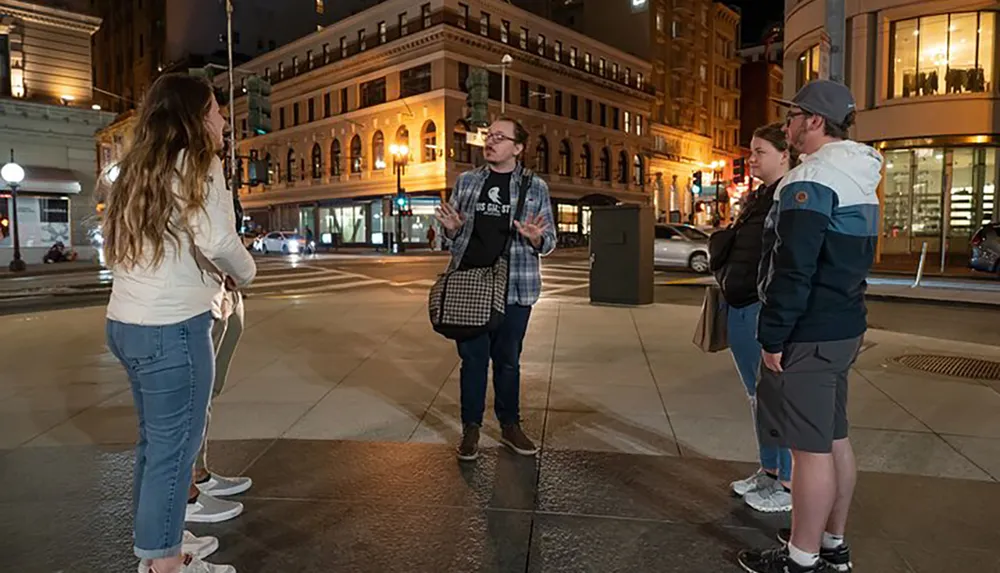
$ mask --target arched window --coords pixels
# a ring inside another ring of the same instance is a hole
[[[320,145],[317,143],[313,145],[312,154],[312,175],[313,179],[319,179],[323,177],[322,152]]]
[[[269,185],[276,181],[275,176],[274,170],[274,166],[271,154],[267,153],[265,156],[266,168],[267,170],[265,184]]]
[[[571,147],[569,141],[564,139],[560,142],[559,157],[559,163],[558,174],[562,176],[569,176],[571,173],[572,156]]]
[[[331,159],[330,172],[331,176],[339,176],[341,173],[341,165],[342,157],[341,146],[338,139],[334,139],[331,144]]]
[[[385,155],[385,145],[384,136],[381,130],[379,130],[373,135],[372,144],[372,152],[373,168],[377,170],[382,170],[386,168]]]
[[[539,136],[539,140],[535,152],[535,170],[539,173],[549,173],[549,152],[546,138],[543,136]]]
[[[629,168],[628,154],[624,150],[619,153],[618,170],[618,182],[622,184],[628,184]]]
[[[580,177],[584,179],[590,179],[593,177],[592,160],[591,149],[589,145],[585,143],[582,147],[580,158]]]
[[[607,147],[601,149],[599,171],[599,177],[602,181],[609,182],[611,181],[611,166],[610,153]]]
[[[296,161],[294,148],[290,148],[287,153],[286,176],[288,182],[294,182],[296,179],[295,175],[296,167]]]
[[[642,188],[645,185],[644,172],[644,163],[642,158],[639,154],[633,156],[633,172],[634,184]]]
[[[453,128],[453,157],[456,162],[463,163],[471,163],[471,158],[470,147],[467,141],[468,126],[460,119]]]
[[[424,127],[422,137],[422,145],[421,149],[423,162],[433,162],[437,160],[436,124],[432,121],[428,121]]]
[[[362,164],[362,143],[359,135],[355,135],[351,140],[350,149],[350,171],[353,175],[361,172]]]

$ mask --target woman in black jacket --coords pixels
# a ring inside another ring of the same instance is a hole
[[[748,162],[755,177],[763,181],[763,185],[748,194],[741,213],[735,222],[714,241],[713,250],[722,250],[721,257],[713,253],[713,269],[728,308],[728,336],[731,352],[754,411],[757,379],[761,363],[761,347],[757,340],[757,323],[761,305],[758,296],[758,271],[762,255],[762,241],[764,225],[772,206],[775,192],[782,178],[795,162],[780,123],[757,128],[751,143],[751,154]],[[760,468],[753,476],[731,483],[732,490],[757,511],[773,512],[789,511],[791,507],[790,483],[791,477],[791,456],[787,449],[760,446]]]

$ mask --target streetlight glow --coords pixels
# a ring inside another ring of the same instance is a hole
[[[0,169],[0,176],[7,184],[18,185],[24,180],[25,174],[24,169],[18,164],[14,162],[9,162]]]

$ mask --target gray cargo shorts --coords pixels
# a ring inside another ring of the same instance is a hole
[[[810,453],[831,453],[833,441],[848,438],[847,404],[848,400],[848,376],[861,348],[863,336],[849,340],[785,344],[782,360],[783,373],[772,372],[761,363],[761,374],[757,388],[757,425],[760,445],[782,447]]]

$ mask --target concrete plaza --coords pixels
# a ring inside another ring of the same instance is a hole
[[[698,308],[666,305],[627,309],[592,306],[580,298],[547,297],[535,309],[523,356],[522,415],[526,431],[543,443],[538,461],[516,457],[495,447],[499,429],[491,419],[484,430],[487,451],[477,465],[462,467],[454,459],[452,447],[460,435],[457,357],[453,345],[430,331],[423,289],[378,287],[316,297],[254,297],[247,304],[248,327],[225,390],[214,405],[211,450],[221,473],[248,473],[256,485],[244,498],[246,513],[230,523],[191,529],[220,536],[222,548],[214,561],[233,563],[241,572],[298,571],[419,572],[512,571],[736,571],[732,556],[746,544],[767,545],[788,517],[756,515],[727,494],[726,483],[753,470],[755,447],[748,404],[728,353],[704,355],[691,344]],[[121,367],[104,347],[103,307],[0,316],[0,571],[134,571],[130,548],[131,445],[136,434],[131,395]],[[857,571],[928,573],[1000,570],[1000,488],[1000,383],[931,376],[898,366],[891,360],[902,355],[928,353],[1000,360],[1000,348],[872,330],[851,379],[852,434],[862,472],[849,535]]]

